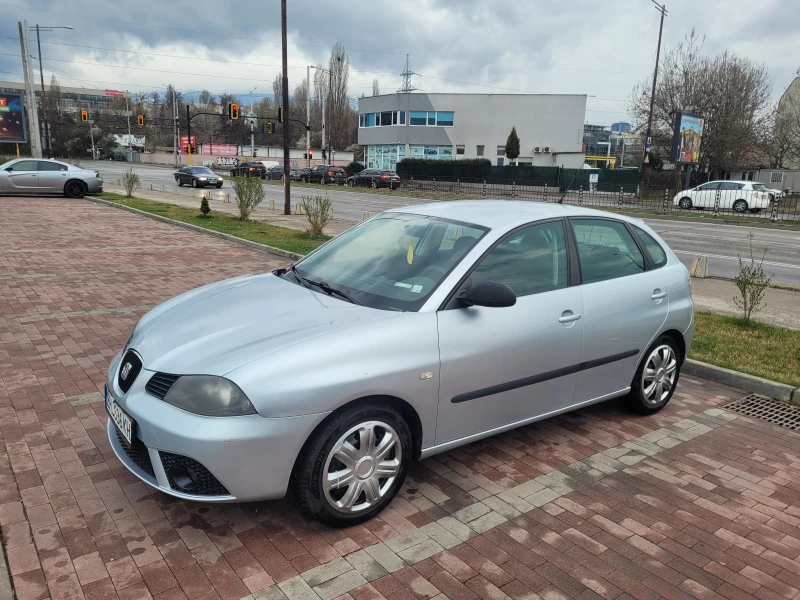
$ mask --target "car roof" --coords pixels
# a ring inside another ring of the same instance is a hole
[[[639,219],[615,213],[564,204],[526,201],[487,200],[453,201],[419,204],[393,209],[387,212],[403,213],[429,216],[460,221],[492,228],[510,229],[534,221],[567,216],[607,217],[640,225],[644,223]]]

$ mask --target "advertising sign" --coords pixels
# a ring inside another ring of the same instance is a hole
[[[234,144],[206,144],[204,143],[202,147],[202,154],[218,156],[238,156],[238,145]]]
[[[189,142],[188,140],[188,136],[182,135],[180,137],[179,153],[186,153],[185,149]],[[196,153],[196,136],[191,136],[192,154]]]
[[[124,96],[124,92],[116,90],[110,90],[106,89],[105,91],[105,95],[107,96],[116,97],[122,97]]]
[[[124,134],[114,134],[114,138],[117,143],[121,146],[130,146],[143,147],[145,144],[145,136],[134,135]]]
[[[704,118],[698,115],[680,112],[676,113],[673,139],[672,156],[672,162],[676,164],[694,164],[699,163],[699,156],[704,127]]]
[[[0,96],[0,142],[15,143],[27,143],[27,131],[22,96],[20,95],[4,94]]]

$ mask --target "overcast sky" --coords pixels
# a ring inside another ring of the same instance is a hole
[[[500,2],[496,0],[444,0],[364,1],[288,0],[289,76],[291,89],[306,76],[306,64],[326,63],[331,45],[341,39],[351,59],[350,96],[371,95],[372,79],[378,79],[383,94],[398,89],[406,52],[410,57],[414,86],[428,92],[499,93],[503,92],[576,93],[589,95],[586,120],[604,124],[626,119],[626,100],[637,81],[652,78],[659,14],[650,0],[592,0]],[[114,0],[0,0],[0,80],[22,81],[17,22],[27,18],[30,24],[74,26],[74,31],[54,31],[41,34],[46,81],[53,71],[65,86],[126,89],[132,92],[161,89],[171,82],[180,90],[238,94],[246,104],[249,90],[258,87],[253,97],[272,92],[272,81],[280,69],[280,1],[140,0],[123,2]],[[768,65],[776,99],[800,67],[800,36],[796,31],[798,0],[692,0],[666,1],[669,14],[664,25],[664,48],[679,42],[692,27],[707,35],[705,50],[711,55],[727,49]]]

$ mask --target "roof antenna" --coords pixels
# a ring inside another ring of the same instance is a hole
[[[399,74],[403,78],[403,82],[401,88],[396,92],[401,93],[409,93],[418,89],[413,87],[411,83],[411,77],[416,74],[410,70],[409,57],[407,53],[404,70]]]

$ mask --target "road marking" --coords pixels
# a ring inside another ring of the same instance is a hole
[[[695,256],[703,256],[715,258],[738,261],[740,257],[710,254],[694,251],[687,251],[673,250],[674,253]],[[762,261],[764,265],[778,266],[787,268],[800,269],[800,265],[796,264],[790,264],[766,261]]]
[[[693,231],[679,232],[666,231],[658,233],[663,237],[670,234],[690,236],[694,238],[704,238],[721,240],[742,242],[743,241],[747,241],[747,237],[740,238],[708,235],[694,233]],[[754,242],[767,246],[785,246],[793,248],[800,248],[800,244],[796,244],[766,241],[758,238],[754,238]]]

